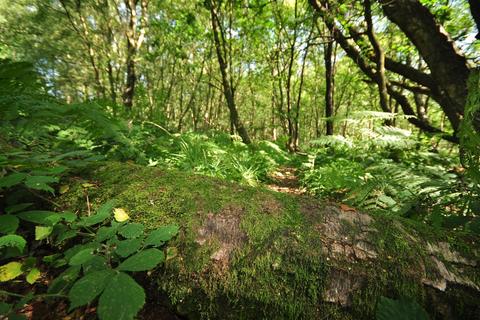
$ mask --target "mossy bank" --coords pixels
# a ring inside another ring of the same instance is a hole
[[[287,195],[260,188],[246,187],[212,178],[127,164],[108,163],[100,165],[84,179],[71,178],[69,190],[60,198],[65,208],[84,212],[87,205],[86,195],[93,208],[110,199],[116,200],[116,206],[127,209],[132,219],[144,223],[150,230],[165,224],[176,223],[181,227],[181,233],[170,245],[170,257],[163,269],[147,277],[168,299],[170,308],[180,315],[193,319],[373,319],[379,297],[408,298],[424,306],[433,318],[478,319],[480,312],[479,238],[432,229],[427,226],[393,218],[373,217],[345,206],[322,202],[312,198]]]

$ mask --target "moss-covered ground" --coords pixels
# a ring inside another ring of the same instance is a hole
[[[420,224],[387,217],[377,217],[365,226],[346,220],[328,224],[341,210],[330,204],[324,204],[308,197],[298,197],[261,188],[246,187],[216,179],[173,171],[165,171],[128,164],[108,163],[91,172],[85,180],[71,179],[69,191],[63,195],[62,202],[65,206],[85,213],[87,193],[91,205],[95,207],[108,200],[115,200],[117,206],[127,209],[131,217],[150,229],[173,223],[180,225],[182,233],[170,244],[177,256],[167,261],[165,268],[149,277],[169,299],[171,306],[176,312],[189,318],[248,319],[370,319],[374,316],[376,303],[381,295],[395,298],[409,298],[425,306],[435,318],[445,315],[431,303],[437,292],[424,286],[421,281],[429,273],[431,252],[426,251],[426,242],[446,242],[467,259],[478,262],[477,239],[437,231]],[[465,292],[449,286],[441,303],[451,304],[456,318],[468,316],[478,302],[478,291]],[[359,240],[374,249],[374,255],[358,259],[358,252],[351,250]],[[480,286],[479,272],[475,267],[464,266],[470,281]],[[340,296],[347,296],[346,300],[333,301],[325,295],[333,286]],[[336,238],[325,239],[325,234],[320,231],[326,226],[334,227]],[[332,255],[332,248],[339,240],[346,239],[341,245],[344,255]]]

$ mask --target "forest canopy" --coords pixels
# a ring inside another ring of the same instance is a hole
[[[0,0],[0,316],[46,319],[63,317],[113,319],[149,318],[162,311],[167,319],[266,318],[395,319],[465,319],[480,315],[480,74],[480,3],[476,0],[81,0]]]

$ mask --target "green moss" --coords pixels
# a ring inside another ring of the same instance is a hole
[[[114,198],[118,206],[126,208],[134,220],[143,223],[150,229],[169,223],[178,223],[183,231],[170,245],[177,247],[179,255],[167,263],[165,269],[157,275],[158,286],[168,297],[179,313],[192,318],[245,319],[254,317],[260,319],[312,319],[316,318],[337,319],[370,319],[374,314],[378,298],[383,295],[395,298],[408,297],[426,305],[425,290],[421,284],[423,270],[415,269],[419,261],[428,261],[424,245],[419,239],[447,239],[426,227],[397,219],[377,217],[371,226],[379,232],[369,232],[368,242],[373,243],[379,259],[360,261],[328,261],[321,250],[325,245],[316,226],[324,221],[326,214],[334,214],[321,205],[306,210],[302,201],[311,201],[258,188],[243,187],[220,180],[173,171],[164,171],[127,164],[110,163],[92,172],[88,182],[97,186],[87,190],[93,207]],[[211,256],[229,240],[216,235],[203,244],[198,242],[199,230],[215,215],[224,219],[239,217],[238,227],[243,236],[236,242],[225,264],[212,261]],[[331,270],[346,268],[353,274],[360,275],[363,281],[353,295],[351,308],[343,308],[339,305],[324,303],[322,299]],[[87,181],[74,180],[69,192],[63,196],[63,202],[74,208],[85,208],[85,191],[81,184]],[[360,226],[340,220],[340,233],[350,239],[355,239],[363,232]],[[461,244],[461,237],[453,242]]]

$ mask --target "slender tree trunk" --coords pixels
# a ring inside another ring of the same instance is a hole
[[[231,77],[228,73],[228,67],[226,59],[226,55],[225,40],[222,35],[222,42],[221,42],[219,33],[222,32],[218,15],[217,14],[215,6],[216,6],[215,2],[212,0],[209,3],[212,27],[214,39],[219,67],[221,73],[222,81],[223,91],[230,114],[230,118],[231,128],[235,128],[245,144],[250,144],[251,142],[249,135],[240,118],[235,102],[235,90],[232,84]]]
[[[137,80],[136,67],[136,56],[145,38],[148,17],[147,14],[148,0],[140,0],[141,12],[140,23],[140,30],[137,31],[139,18],[138,19],[137,7],[139,0],[123,0],[127,11],[128,19],[126,34],[127,49],[126,56],[126,74],[125,85],[122,96],[123,104],[127,112],[131,113],[134,102],[135,88]]]
[[[334,114],[334,81],[333,58],[333,40],[327,42],[324,46],[325,73],[325,80],[326,84],[325,95],[325,115],[327,119],[326,122],[326,135],[333,135],[334,133],[333,119],[332,118]]]
[[[378,87],[379,97],[380,101],[380,105],[383,112],[391,113],[391,108],[389,102],[389,98],[387,88],[387,80],[385,74],[385,54],[375,34],[373,27],[371,4],[370,0],[365,0],[364,3],[365,14],[365,18],[367,25],[367,35],[374,49],[376,69],[374,79]],[[385,123],[387,125],[392,125],[393,122],[390,120],[386,120]]]

